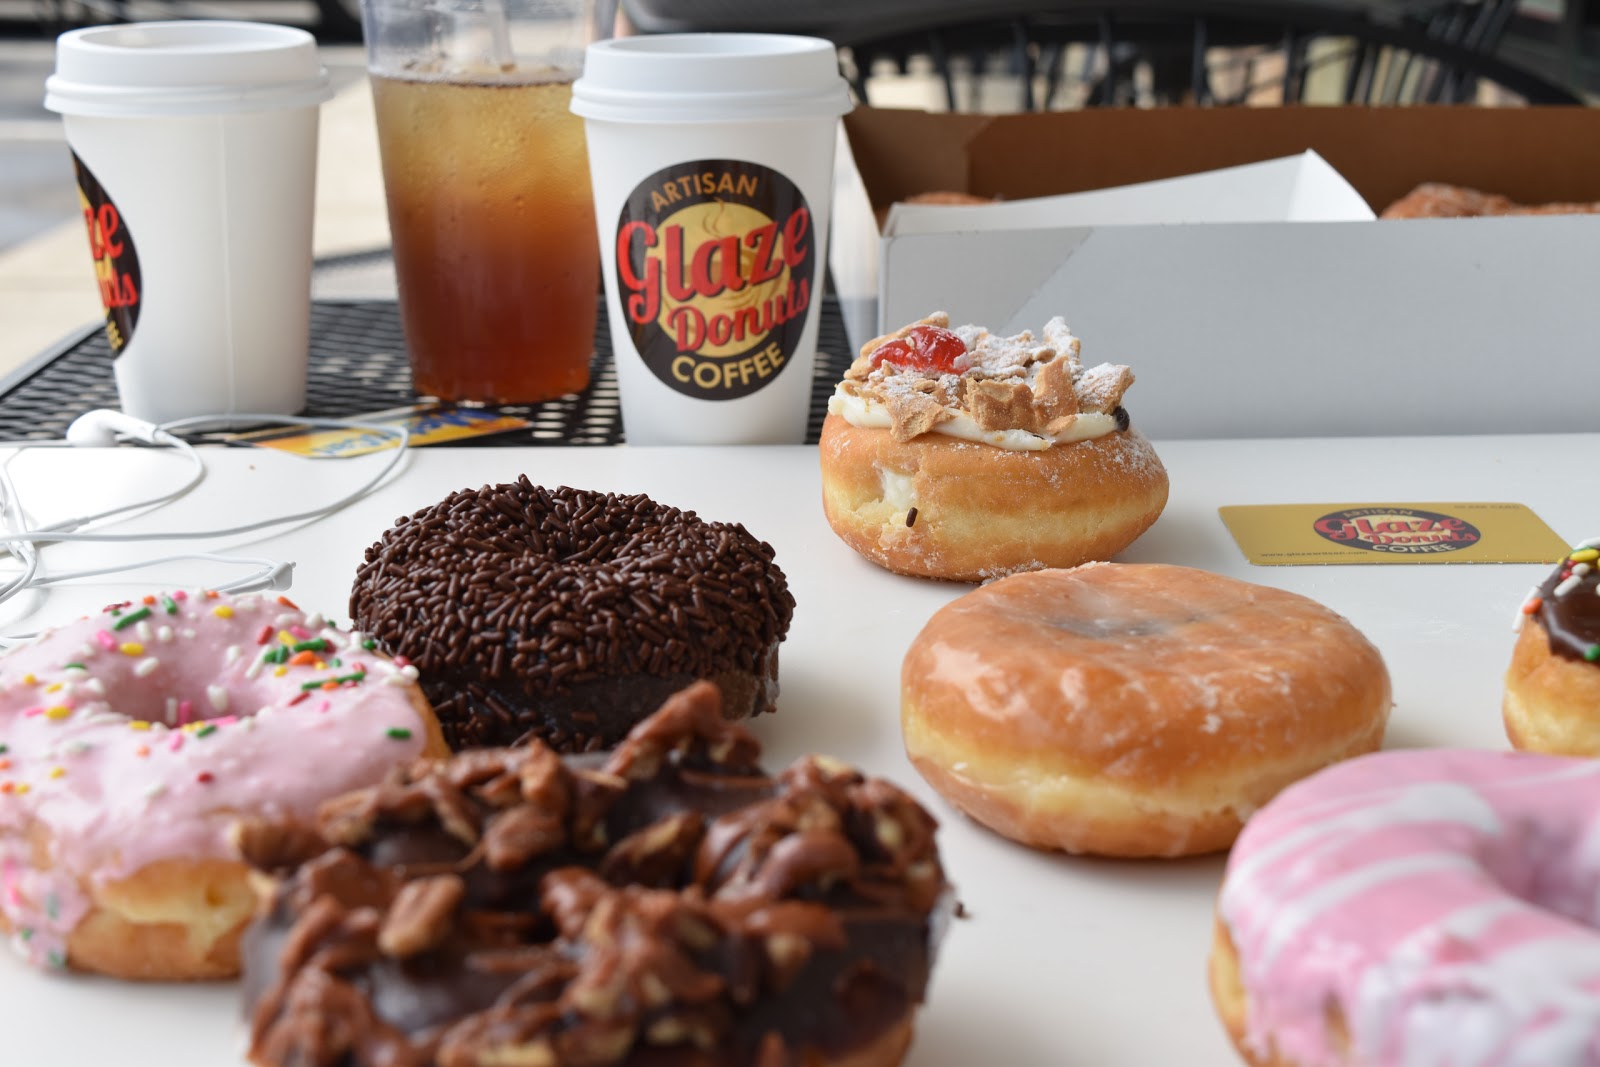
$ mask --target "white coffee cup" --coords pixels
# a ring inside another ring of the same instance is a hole
[[[837,121],[852,105],[831,43],[815,38],[752,34],[687,34],[617,39],[589,45],[582,77],[574,84],[572,110],[585,118],[605,288],[627,440],[635,444],[800,443],[805,436],[822,296]]]
[[[45,106],[61,114],[76,170],[113,351],[115,375],[124,412],[151,421],[240,412],[295,414],[305,406],[310,300],[311,243],[318,107],[332,93],[313,38],[302,30],[256,23],[189,21],[94,27],[65,33],[57,41],[56,72],[47,80]]]

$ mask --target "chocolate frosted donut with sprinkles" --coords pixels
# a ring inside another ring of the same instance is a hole
[[[1529,594],[1518,617],[1520,633],[1505,680],[1503,716],[1508,736],[1515,748],[1560,755],[1600,756],[1600,540],[1599,536],[1577,544]]]
[[[670,694],[699,678],[715,682],[730,720],[776,710],[779,650],[795,605],[771,547],[735,524],[710,522],[642,496],[535,486],[524,476],[516,482],[461,491],[398,522],[367,552],[351,593],[351,616],[390,652],[415,664],[452,748],[509,745],[534,737],[563,752],[610,748]]]
[[[230,977],[238,971],[238,940],[256,901],[229,835],[243,816],[308,819],[332,795],[377,782],[398,762],[447,750],[415,682],[416,672],[375,650],[370,638],[342,631],[284,599],[181,591],[109,608],[47,632],[0,657],[0,929],[31,962],[136,979],[181,980]]]

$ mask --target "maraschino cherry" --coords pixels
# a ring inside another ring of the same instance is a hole
[[[875,369],[885,361],[900,369],[940,374],[944,373],[959,374],[970,368],[971,362],[964,342],[953,332],[936,326],[921,325],[910,328],[905,335],[880,346],[870,354],[870,368]]]

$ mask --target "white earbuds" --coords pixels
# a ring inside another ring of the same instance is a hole
[[[75,446],[92,447],[114,447],[122,437],[151,445],[174,443],[175,439],[158,425],[113,410],[97,409],[82,414],[69,425],[65,436],[68,443]]]
[[[251,413],[196,417],[159,425],[112,410],[91,410],[73,421],[59,447],[114,447],[126,440],[176,450],[191,464],[191,474],[182,485],[156,497],[42,525],[31,525],[8,470],[12,460],[37,444],[20,442],[15,453],[0,462],[0,557],[10,555],[21,569],[8,577],[0,576],[0,603],[25,589],[69,580],[102,576],[156,564],[194,558],[257,567],[256,572],[215,587],[220,591],[286,590],[291,586],[294,564],[256,557],[233,557],[204,553],[190,553],[123,565],[47,575],[40,574],[40,546],[55,541],[108,542],[199,540],[237,535],[276,526],[322,518],[367,495],[396,469],[408,447],[411,433],[403,426],[354,420],[314,419]],[[253,424],[322,429],[353,429],[392,437],[397,445],[387,463],[353,491],[326,505],[225,528],[129,534],[80,529],[130,512],[150,510],[188,494],[205,476],[205,464],[197,449],[171,431]]]

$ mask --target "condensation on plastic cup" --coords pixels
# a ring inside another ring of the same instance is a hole
[[[602,263],[627,439],[632,444],[798,443],[804,439],[821,303],[837,124],[852,105],[832,44],[820,39],[762,34],[688,34],[619,39],[590,45],[582,77],[574,85],[572,110],[585,118]]]
[[[313,38],[302,30],[253,23],[190,21],[95,27],[70,32],[58,38],[55,73],[46,81],[45,106],[61,114],[72,155],[124,411],[159,422],[199,414],[244,411],[294,413],[304,408],[309,330],[311,243],[318,108],[332,93]]]

